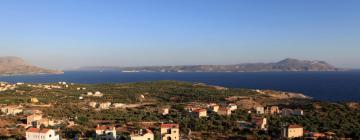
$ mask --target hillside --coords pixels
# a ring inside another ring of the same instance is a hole
[[[116,70],[126,72],[266,72],[289,71],[340,71],[344,69],[337,68],[323,61],[318,61],[300,60],[288,58],[275,63],[249,63],[245,64],[227,65],[199,65],[177,66],[153,66],[131,67],[84,67],[79,70],[96,70],[100,71],[109,70]]]
[[[12,89],[1,92],[0,97],[0,106],[19,106],[24,109],[24,113],[16,115],[0,115],[0,139],[14,138],[19,139],[24,139],[26,130],[19,125],[26,116],[30,115],[29,111],[36,111],[45,117],[61,123],[57,125],[45,127],[56,129],[63,139],[73,139],[82,137],[78,139],[90,139],[94,136],[97,125],[108,125],[115,126],[119,136],[127,140],[129,134],[139,128],[149,128],[159,140],[161,123],[174,123],[179,124],[181,138],[217,140],[245,139],[249,136],[253,139],[280,139],[281,130],[284,124],[297,124],[303,126],[305,131],[314,132],[332,132],[337,136],[333,139],[348,138],[360,139],[360,115],[359,104],[355,102],[347,103],[338,103],[315,101],[301,94],[267,90],[236,89],[196,83],[173,81],[156,81],[149,82],[110,84],[72,84],[68,85],[59,83],[37,84],[28,83],[17,85]],[[280,113],[271,114],[267,113],[263,114],[256,113],[255,107],[265,108],[275,106],[282,110],[303,110],[303,115],[284,115]],[[224,109],[231,104],[236,105],[237,109],[231,111],[230,115],[222,115],[208,107],[215,104]],[[253,120],[260,117],[267,118],[267,132],[257,128]],[[208,109],[206,117],[198,117],[188,111],[199,108]],[[160,112],[164,108],[168,108],[169,112],[165,115]],[[97,90],[102,96],[94,96]],[[102,108],[99,104],[106,104],[111,103]],[[20,126],[12,129],[7,129],[15,125]],[[77,125],[69,125],[71,121]]]
[[[64,72],[56,70],[51,70],[42,68],[28,64],[21,58],[17,57],[0,57],[0,75],[16,75],[43,74],[60,74]]]

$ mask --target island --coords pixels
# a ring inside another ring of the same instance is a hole
[[[128,67],[96,67],[98,66],[90,67],[83,67],[78,70],[85,71],[107,71],[112,70],[110,71],[133,72],[271,72],[294,71],[343,71],[347,69],[338,68],[331,65],[324,61],[317,61],[301,60],[288,58],[278,62],[272,63],[249,63],[245,64],[225,65],[197,65],[175,66],[150,66]]]

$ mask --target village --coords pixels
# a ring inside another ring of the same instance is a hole
[[[276,134],[267,133],[272,129],[269,125],[273,118],[282,118],[304,116],[307,112],[300,108],[282,108],[276,105],[263,106],[258,104],[253,104],[245,106],[231,100],[215,102],[202,102],[198,101],[186,102],[176,104],[155,104],[149,93],[141,93],[135,96],[140,103],[115,102],[107,97],[107,93],[96,90],[92,90],[87,87],[82,87],[73,83],[61,82],[54,84],[37,84],[39,85],[21,83],[13,84],[2,82],[0,88],[2,92],[0,94],[7,94],[3,91],[27,94],[18,87],[35,89],[37,90],[42,89],[47,91],[56,90],[71,89],[75,92],[77,96],[72,96],[72,102],[77,102],[75,107],[90,112],[97,112],[118,111],[142,111],[149,112],[165,119],[161,119],[157,121],[151,121],[125,122],[121,124],[108,120],[104,119],[92,122],[94,127],[89,129],[91,134],[83,134],[86,132],[80,132],[72,138],[66,136],[72,135],[64,133],[63,129],[73,128],[82,125],[80,120],[85,118],[82,116],[63,116],[62,118],[53,116],[45,115],[46,110],[50,108],[54,108],[56,103],[42,101],[43,97],[30,97],[24,102],[13,104],[0,104],[1,111],[0,116],[2,125],[0,125],[1,136],[11,138],[13,134],[17,133],[21,136],[17,139],[38,140],[83,139],[116,140],[119,139],[142,140],[153,140],[157,139],[166,140],[202,139],[202,135],[197,136],[199,132],[194,125],[199,121],[203,122],[210,121],[210,117],[234,118],[235,114],[241,114],[241,118],[235,118],[235,121],[238,126],[236,131],[256,132],[270,136],[275,135],[283,139],[303,138],[310,139],[333,139],[337,134],[330,131],[318,132],[312,132],[306,129],[300,124],[290,122],[279,125],[280,131]],[[176,118],[183,117],[191,121],[187,123],[182,122],[175,119],[171,120],[172,116]],[[225,92],[228,88],[223,88],[215,87],[215,90]],[[2,97],[2,100],[7,100]]]

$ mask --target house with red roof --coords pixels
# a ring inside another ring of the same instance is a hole
[[[178,140],[180,139],[179,124],[161,124],[161,140]]]

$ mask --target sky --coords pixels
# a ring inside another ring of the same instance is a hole
[[[35,65],[56,69],[75,69],[82,66],[135,66],[168,65],[223,64],[233,64],[259,62],[275,62],[285,58],[293,58],[311,60],[324,60],[336,66],[346,68],[360,68],[360,1],[356,0],[30,0],[0,0],[0,56],[18,56]]]

